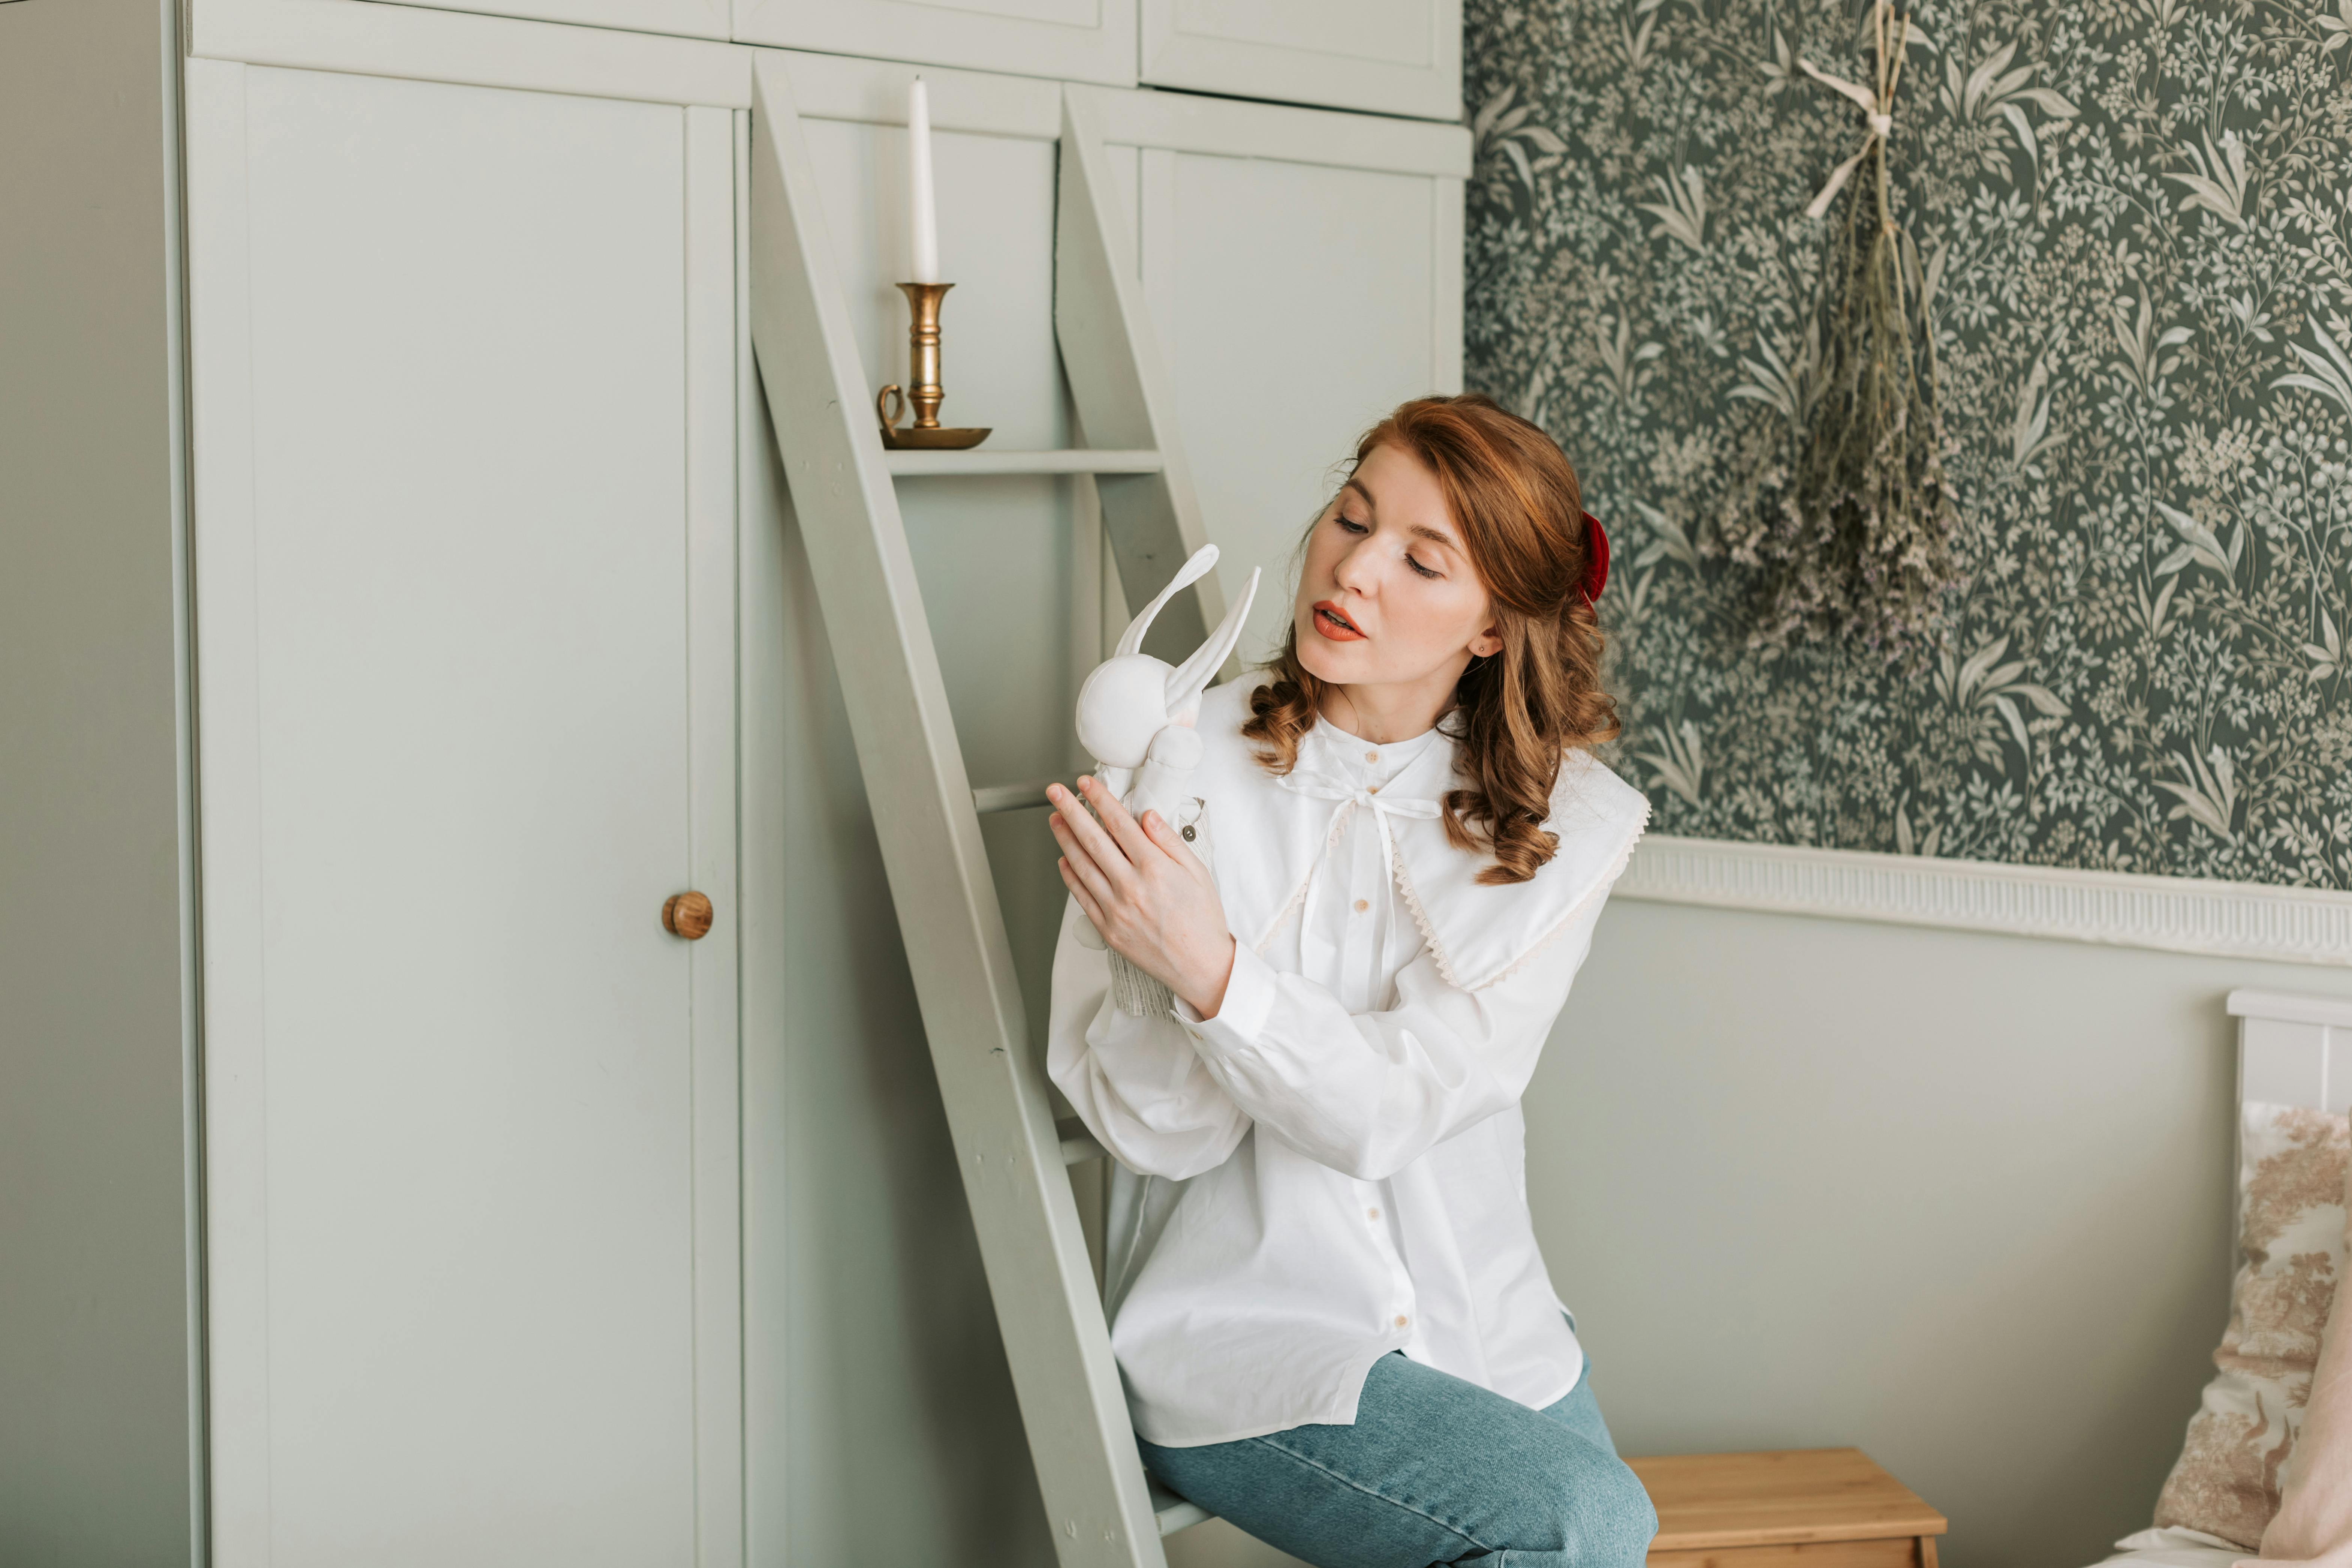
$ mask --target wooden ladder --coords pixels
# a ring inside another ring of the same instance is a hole
[[[1003,915],[982,844],[980,814],[1043,805],[1040,786],[970,787],[892,480],[899,474],[1093,474],[1107,536],[1132,611],[1206,541],[1097,123],[1082,89],[1064,89],[1055,245],[1055,327],[1066,374],[1088,448],[1039,453],[885,451],[821,215],[817,186],[782,61],[762,57],[754,66],[750,262],[751,334],[765,396],[824,618],[996,1312],[1062,1568],[1165,1568],[1160,1537],[1209,1516],[1150,1485],[1140,1464],[1066,1167],[1104,1153],[1074,1122],[1056,1128],[1041,1065],[1034,1057]],[[1154,627],[1154,645],[1195,648],[1223,615],[1213,573],[1165,608]]]

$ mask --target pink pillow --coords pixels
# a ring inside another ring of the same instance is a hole
[[[2308,1568],[2352,1568],[2352,1311],[2339,1306],[2330,1316],[2310,1387],[2300,1436],[2281,1477],[2281,1505],[2261,1540],[2261,1562],[2305,1564]],[[2352,1216],[2352,1178],[2347,1178],[2346,1208]],[[2347,1247],[2352,1249],[2352,1219],[2347,1220]]]

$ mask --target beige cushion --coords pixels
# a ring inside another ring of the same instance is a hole
[[[2242,1107],[2240,1184],[2240,1255],[2228,1327],[2214,1357],[2218,1371],[2189,1425],[2183,1452],[2164,1486],[2156,1510],[2156,1525],[2196,1530],[2254,1551],[2280,1504],[2280,1475],[2302,1427],[2323,1332],[2346,1262],[2346,1188],[2352,1151],[2347,1119],[2294,1107],[2249,1102]]]
[[[2294,1450],[2282,1473],[2282,1501],[2263,1539],[2263,1559],[2321,1568],[2352,1568],[2352,1308],[2331,1312],[2307,1400],[2303,1427]],[[2352,1210],[2352,1178],[2347,1178],[2346,1206]],[[2352,1221],[2347,1222],[2347,1246],[2352,1249]],[[2339,1300],[2352,1300],[2339,1291]]]

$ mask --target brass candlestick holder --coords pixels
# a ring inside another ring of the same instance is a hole
[[[883,442],[889,448],[964,449],[977,446],[990,435],[992,427],[961,428],[941,426],[937,414],[945,395],[940,378],[940,308],[944,296],[953,284],[902,282],[897,286],[907,295],[910,308],[911,392],[894,384],[884,386],[876,399]],[[912,407],[914,423],[902,426],[897,422]]]

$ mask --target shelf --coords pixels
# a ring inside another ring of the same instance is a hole
[[[1108,1152],[1087,1130],[1082,1121],[1074,1117],[1058,1120],[1055,1126],[1064,1164],[1073,1166],[1091,1161],[1109,1158]]]
[[[1031,783],[981,787],[972,791],[975,810],[981,816],[1042,807],[1047,805],[1045,791],[1052,780],[1041,780]]]
[[[886,467],[897,478],[1085,474],[1139,474],[1160,472],[1164,463],[1157,451],[1101,449],[993,450],[977,448],[965,450],[885,449]]]
[[[1147,1484],[1160,1534],[1163,1538],[1215,1517],[1205,1510],[1169,1491],[1147,1474]]]

